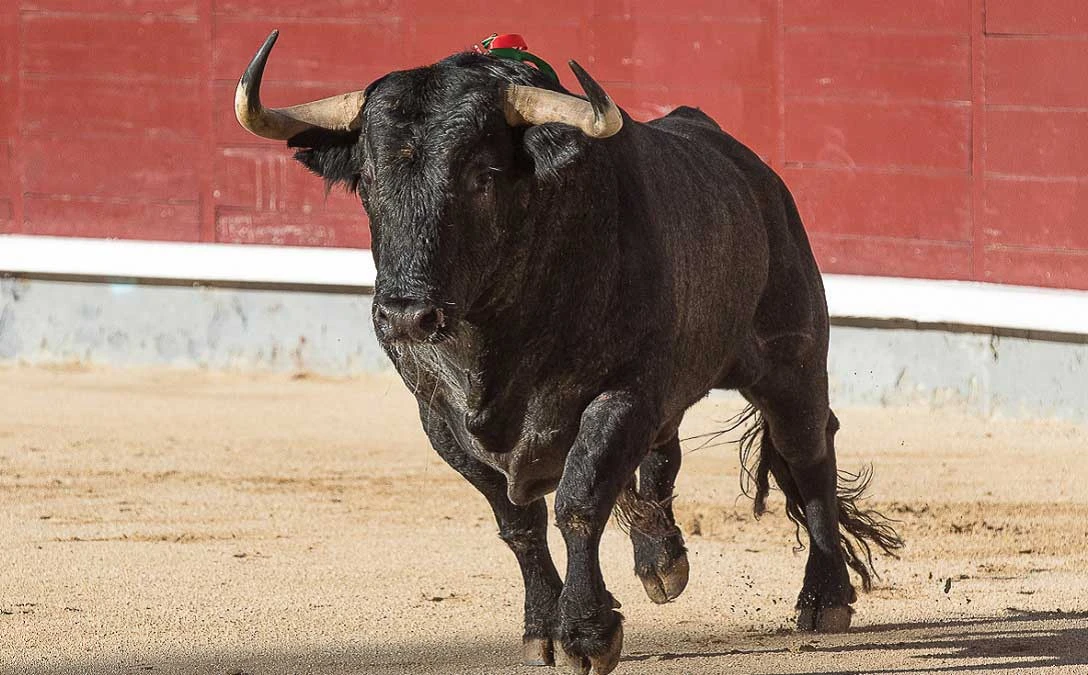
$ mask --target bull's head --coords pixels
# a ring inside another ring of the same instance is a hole
[[[569,63],[587,95],[588,101],[551,88],[543,75],[524,64],[465,53],[425,68],[390,73],[366,89],[287,108],[263,108],[258,94],[265,64],[278,33],[274,31],[257,53],[238,84],[235,103],[238,120],[249,132],[302,148],[295,156],[330,185],[338,183],[357,193],[369,215],[377,274],[374,307],[375,328],[382,342],[435,340],[475,306],[486,302],[517,241],[532,197],[564,165],[572,163],[589,140],[614,136],[623,125],[622,114],[598,84],[573,61]]]

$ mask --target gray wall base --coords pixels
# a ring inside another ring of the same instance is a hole
[[[116,366],[163,366],[260,371],[304,371],[330,375],[352,375],[390,368],[372,334],[369,296],[340,294],[0,279],[0,362],[36,364],[75,363]],[[835,405],[922,405],[960,408],[976,414],[1010,417],[1054,417],[1088,422],[1088,344],[921,330],[833,327],[829,363],[832,399]]]
[[[1088,344],[924,330],[833,327],[829,357],[831,400],[849,404],[958,406],[975,413],[1005,417],[1049,417],[1088,421]]]
[[[118,366],[164,366],[273,371],[308,371],[323,374],[351,375],[386,367],[386,360],[372,335],[370,296],[337,294],[26,280],[0,279],[0,359],[31,364],[79,363]]]

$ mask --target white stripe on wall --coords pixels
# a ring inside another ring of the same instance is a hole
[[[376,269],[369,250],[224,244],[154,242],[14,235],[0,235],[0,273],[90,278],[158,280],[176,282],[236,283],[310,287],[372,288]],[[931,324],[956,324],[997,328],[1088,335],[1088,292],[959,281],[945,281],[829,274],[824,276],[830,314],[837,318],[910,321]]]
[[[376,276],[370,250],[252,245],[161,242],[13,235],[0,235],[0,271],[8,273],[179,281],[316,286],[371,287]]]
[[[1078,291],[974,282],[825,274],[824,280],[829,312],[832,317],[885,320],[903,320],[924,323],[949,324],[1060,333],[1088,334],[1088,291]]]

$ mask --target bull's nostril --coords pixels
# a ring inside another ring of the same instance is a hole
[[[441,309],[433,308],[422,309],[417,320],[417,328],[424,337],[432,335],[440,328],[444,325],[444,316]]]
[[[391,324],[390,313],[383,305],[375,302],[373,318],[376,329],[380,332],[388,330]]]
[[[437,317],[434,310],[423,312],[418,318],[416,328],[423,334],[429,334],[434,332],[437,328]]]
[[[443,310],[425,302],[402,299],[393,299],[374,305],[374,320],[380,336],[394,340],[408,339],[414,341],[422,341],[434,335],[438,330],[446,325],[446,318]]]

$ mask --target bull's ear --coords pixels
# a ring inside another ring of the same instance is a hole
[[[288,147],[302,148],[295,153],[295,158],[312,172],[324,179],[327,191],[335,185],[341,185],[350,192],[357,192],[359,180],[359,169],[356,157],[356,149],[359,138],[359,132],[334,132],[321,129],[314,129],[295,136],[288,141]]]
[[[561,171],[575,164],[585,156],[589,143],[587,137],[577,128],[562,124],[546,124],[537,126],[532,126],[525,129],[522,144],[525,152],[533,163],[534,173],[538,180],[554,180]]]

